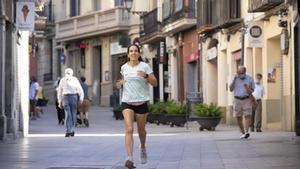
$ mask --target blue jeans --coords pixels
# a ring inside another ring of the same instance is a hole
[[[77,94],[74,94],[70,95],[64,95],[63,98],[63,106],[65,111],[66,123],[66,133],[70,133],[74,132],[75,124],[76,123],[77,107],[78,98]]]

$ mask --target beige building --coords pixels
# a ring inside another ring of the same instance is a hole
[[[73,0],[53,0],[54,5],[56,24],[55,48],[54,55],[59,59],[60,65],[60,75],[63,76],[63,71],[66,67],[70,67],[74,70],[74,74],[76,77],[85,76],[89,87],[90,96],[94,105],[110,106],[110,98],[113,92],[117,92],[114,86],[116,80],[120,78],[120,66],[124,63],[124,59],[126,59],[127,45],[139,37],[140,20],[138,15],[134,15],[127,10],[124,5],[124,1],[120,0],[89,0],[85,1]],[[142,4],[147,7],[147,3]],[[134,4],[136,8],[138,4]]]
[[[236,73],[237,65],[244,64],[247,68],[247,73],[252,76],[260,72],[263,76],[263,85],[265,89],[265,95],[262,100],[263,106],[263,128],[280,130],[293,131],[295,123],[295,112],[294,93],[295,89],[294,76],[294,68],[293,29],[291,29],[293,14],[291,6],[283,1],[268,1],[267,5],[255,0],[245,1],[236,1],[233,5],[228,0],[221,2],[213,2],[213,7],[222,12],[212,15],[212,11],[204,10],[204,17],[198,16],[198,24],[199,42],[201,46],[202,63],[202,86],[204,102],[213,102],[219,105],[227,108],[227,112],[224,116],[227,124],[235,123],[235,119],[232,116],[233,95],[229,90],[229,86]],[[208,1],[203,0],[198,2],[198,9],[204,9]],[[211,20],[205,20],[206,15],[211,16]],[[286,25],[279,25],[279,23],[284,24],[283,21],[287,21]]]
[[[142,17],[144,27],[141,36],[141,41],[143,45],[143,51],[145,52],[145,56],[151,56],[155,75],[158,79],[159,83],[158,87],[154,89],[153,96],[155,100],[161,100],[161,101],[170,99],[184,102],[186,100],[187,92],[194,92],[198,91],[198,68],[197,70],[198,49],[196,27],[196,10],[195,6],[196,0],[154,0],[155,4],[149,13],[148,13]]]

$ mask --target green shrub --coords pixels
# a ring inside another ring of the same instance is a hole
[[[122,106],[118,104],[117,104],[113,106],[113,111],[122,111]]]
[[[166,112],[165,109],[165,104],[167,103],[163,102],[157,102],[153,104],[150,104],[149,107],[149,112],[152,113],[157,114],[161,114]]]
[[[167,101],[165,104],[165,109],[168,115],[169,114],[177,115],[182,114],[186,114],[187,108],[187,106],[183,103],[179,103],[172,100],[171,101]]]
[[[225,110],[213,103],[209,104],[202,103],[199,103],[199,104],[194,105],[192,109],[194,113],[200,117],[220,117],[224,111]]]

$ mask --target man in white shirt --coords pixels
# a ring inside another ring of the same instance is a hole
[[[67,137],[74,136],[75,132],[74,131],[76,120],[77,109],[78,97],[79,96],[80,103],[82,103],[84,97],[84,93],[80,83],[78,79],[77,78],[73,76],[73,71],[71,68],[67,68],[66,70],[65,68],[65,77],[63,77],[60,81],[57,92],[57,97],[59,105],[60,108],[64,108],[66,115],[66,133],[65,137]]]
[[[262,118],[262,104],[261,100],[264,94],[264,89],[262,84],[261,83],[262,78],[262,74],[257,73],[256,76],[255,89],[253,93],[252,93],[255,98],[257,102],[257,103],[254,107],[252,114],[252,120],[251,127],[251,131],[254,131],[254,127],[256,130],[256,132],[262,132],[261,128]]]

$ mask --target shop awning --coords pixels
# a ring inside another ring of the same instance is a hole
[[[239,51],[232,52],[232,56],[234,60],[240,60],[241,58],[241,50],[237,50]]]
[[[185,60],[186,62],[190,62],[197,61],[199,57],[198,51],[195,52],[189,55],[185,56]]]

